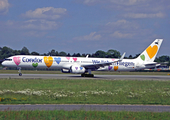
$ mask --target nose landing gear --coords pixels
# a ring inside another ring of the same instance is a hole
[[[22,76],[22,73],[19,73],[19,76]]]
[[[18,73],[19,71],[19,76],[22,76],[21,69],[20,67],[19,69]]]

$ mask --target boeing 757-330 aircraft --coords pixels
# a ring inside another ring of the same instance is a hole
[[[2,65],[8,67],[15,67],[19,68],[19,76],[22,76],[21,69],[22,68],[40,68],[45,69],[43,68],[54,69],[60,69],[64,73],[68,73],[81,74],[82,77],[91,76],[91,77],[95,76],[90,72],[93,71],[132,71],[159,66],[159,64],[155,62],[154,61],[163,40],[164,39],[156,39],[149,47],[136,58],[134,59],[124,59],[125,53],[124,53],[120,59],[116,58],[89,58],[88,56],[84,57],[71,57],[51,56],[42,56],[22,55],[18,55],[10,57],[6,59],[2,62]]]

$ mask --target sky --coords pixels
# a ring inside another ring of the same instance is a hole
[[[31,52],[35,51],[42,54],[50,51],[53,49],[59,52],[63,51],[67,53],[74,54],[72,53],[90,54],[94,53],[98,50],[102,50],[106,52],[111,49],[118,50],[122,54],[126,51],[126,56],[130,55],[134,56],[142,52],[156,39],[164,39],[163,43],[159,52],[158,56],[166,55],[170,56],[170,0],[0,0],[0,47],[6,46],[16,50],[21,50],[24,46],[28,48]]]

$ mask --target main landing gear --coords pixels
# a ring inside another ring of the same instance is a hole
[[[81,74],[81,77],[94,77],[94,74],[91,74],[91,69],[88,69],[88,73],[90,74],[84,74],[86,73]]]
[[[94,77],[94,74],[87,74],[83,73],[82,75],[81,73],[81,77]]]
[[[19,76],[22,76],[21,69],[20,67],[19,69],[18,73],[19,71]]]

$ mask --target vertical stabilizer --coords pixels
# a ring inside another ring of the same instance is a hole
[[[157,54],[162,43],[163,39],[157,39],[153,42],[152,43],[152,44],[138,56],[137,60],[144,63],[147,62],[153,62],[154,61]]]

